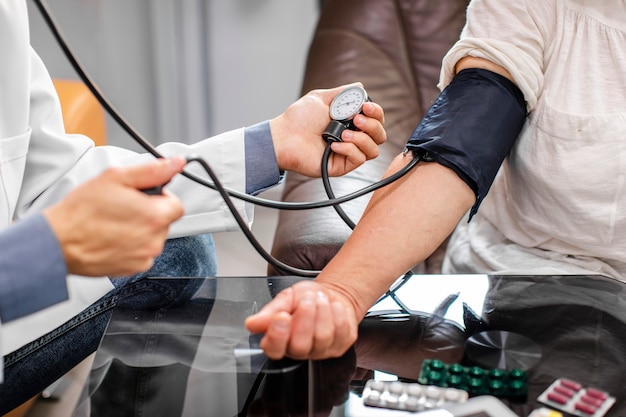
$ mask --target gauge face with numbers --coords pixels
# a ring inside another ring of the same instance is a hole
[[[359,113],[361,112],[362,106],[367,100],[367,93],[363,88],[356,86],[345,89],[335,97],[330,106],[330,115],[332,119],[340,121],[349,120]]]

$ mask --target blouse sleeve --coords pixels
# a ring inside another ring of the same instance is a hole
[[[555,30],[556,14],[554,0],[527,0],[513,1],[487,0],[472,0],[468,8],[466,24],[458,41],[444,57],[440,78],[440,89],[445,88],[455,75],[455,66],[461,58],[468,56],[486,59],[507,69],[524,95],[528,112],[534,110],[543,86],[544,61],[551,37]]]

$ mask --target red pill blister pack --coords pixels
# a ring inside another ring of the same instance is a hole
[[[615,402],[615,398],[610,395],[606,392],[598,389],[585,387],[578,382],[562,378],[557,380],[538,397],[538,401],[555,409],[563,411],[572,415],[584,417],[603,417],[606,413]]]

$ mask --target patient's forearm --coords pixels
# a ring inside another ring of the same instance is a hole
[[[462,216],[475,202],[474,191],[451,170],[441,165],[432,163],[421,163],[407,175],[392,184],[377,191],[373,196],[363,216],[353,233],[335,257],[320,274],[316,280],[338,288],[350,298],[355,305],[356,313],[362,315],[396,279],[415,265],[428,257],[445,239],[452,231]],[[387,176],[409,163],[409,157],[398,156],[389,168]]]

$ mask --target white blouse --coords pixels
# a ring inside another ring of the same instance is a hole
[[[524,94],[529,114],[524,128],[472,223],[461,222],[451,240],[444,268],[446,272],[555,273],[599,273],[626,280],[626,0],[525,0],[510,2],[495,0],[473,0],[469,6],[467,23],[458,42],[444,58],[440,87],[445,87],[453,77],[455,62],[467,55],[485,58],[502,66],[509,71]]]

